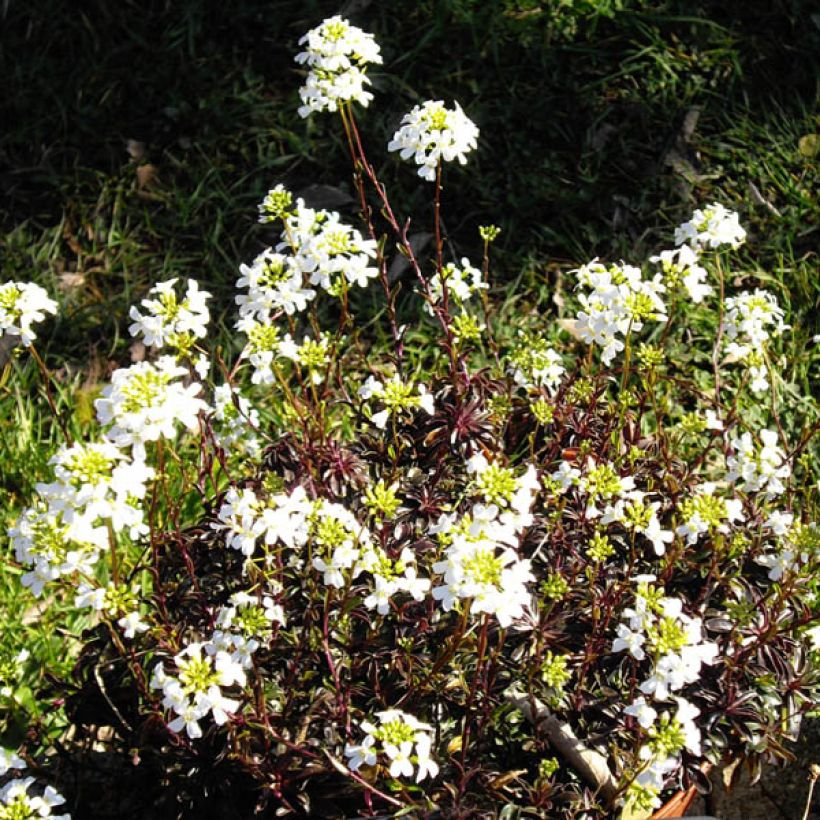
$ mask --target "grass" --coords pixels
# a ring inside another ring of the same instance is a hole
[[[373,75],[377,101],[362,116],[371,153],[401,211],[415,214],[414,231],[430,230],[429,189],[383,148],[401,114],[422,98],[457,99],[482,128],[481,147],[466,169],[447,174],[443,214],[454,254],[480,258],[477,224],[497,223],[504,231],[493,249],[495,287],[509,311],[560,315],[564,271],[594,256],[636,260],[657,249],[694,206],[716,199],[740,210],[751,237],[734,277],[745,286],[763,282],[777,291],[794,327],[784,379],[807,397],[817,392],[820,369],[812,336],[820,332],[820,277],[817,272],[817,158],[816,71],[820,26],[808,2],[570,2],[423,0],[415,4],[358,2],[352,20],[375,33],[386,57],[383,70]],[[300,121],[295,113],[300,76],[292,61],[300,34],[339,7],[323,0],[205,4],[187,0],[109,3],[8,0],[0,6],[4,43],[0,64],[10,93],[0,103],[0,116],[10,125],[0,137],[0,281],[32,278],[60,296],[61,316],[43,331],[41,350],[60,378],[60,406],[79,406],[71,421],[78,433],[88,427],[95,392],[114,367],[129,361],[126,309],[157,280],[191,276],[214,294],[218,341],[227,350],[236,347],[230,328],[235,269],[272,239],[255,221],[255,206],[267,188],[282,180],[317,205],[335,201],[353,215],[352,188],[338,125],[331,117]],[[32,368],[19,359],[0,393],[0,516],[6,525],[45,470],[58,436],[43,407]],[[0,609],[9,625],[0,644],[0,665],[33,641],[38,661],[25,664],[17,684],[23,693],[43,685],[42,669],[69,663],[63,639],[36,612],[7,564],[0,587]],[[23,694],[20,708],[0,703],[0,734],[10,736],[43,705]],[[816,407],[795,395],[794,423]]]

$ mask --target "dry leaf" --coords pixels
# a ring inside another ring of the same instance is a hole
[[[85,284],[85,277],[84,273],[76,272],[67,272],[59,275],[58,278],[58,288],[64,292],[69,292],[77,289],[81,287]]]
[[[509,771],[498,776],[489,782],[489,787],[496,790],[504,788],[510,782],[527,773],[527,769],[521,769],[519,770],[515,770]]]
[[[142,189],[148,187],[155,181],[158,171],[157,167],[149,163],[138,166],[136,169],[137,183],[137,188]]]
[[[146,352],[146,347],[143,342],[136,340],[130,345],[130,357],[132,363],[138,363],[144,361]]]
[[[584,341],[580,333],[577,329],[577,323],[575,319],[559,319],[557,322],[560,328],[570,334],[574,338],[579,341]]]

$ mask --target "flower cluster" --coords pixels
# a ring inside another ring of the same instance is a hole
[[[608,366],[626,344],[622,339],[642,329],[645,320],[667,321],[666,307],[660,295],[667,289],[660,274],[649,280],[643,279],[640,269],[632,265],[614,264],[607,267],[595,259],[576,271],[578,286],[589,290],[578,294],[582,309],[577,313],[575,328],[581,339],[588,344],[595,344],[602,348],[601,361]]]
[[[692,494],[681,502],[679,511],[682,522],[676,529],[677,535],[685,537],[688,545],[695,545],[704,534],[729,534],[732,523],[744,520],[742,502],[738,499],[724,498],[716,494],[716,484],[707,482],[694,488]]]
[[[713,664],[718,654],[718,645],[704,640],[701,619],[684,614],[681,599],[665,596],[662,590],[653,584],[654,576],[646,576],[638,579],[634,606],[624,610],[624,622],[618,625],[612,652],[626,651],[637,661],[652,660],[652,673],[638,686],[641,693],[623,712],[634,718],[646,733],[639,757],[643,763],[627,790],[627,800],[643,809],[660,806],[659,794],[663,790],[665,778],[679,766],[678,754],[685,748],[695,755],[701,755],[701,733],[694,721],[700,711],[685,699],[671,694],[699,680],[703,664]],[[660,715],[651,702],[677,701],[677,713],[665,712]]]
[[[37,338],[32,326],[43,321],[46,313],[57,314],[57,305],[42,287],[33,283],[15,282],[7,282],[0,286],[0,339],[4,336],[18,337],[24,346],[29,346]]]
[[[299,40],[299,44],[307,47],[294,58],[300,64],[307,65],[309,71],[305,84],[299,91],[303,104],[299,109],[300,116],[307,117],[311,112],[336,111],[342,104],[354,101],[366,107],[374,96],[364,88],[371,83],[365,72],[368,65],[382,63],[380,50],[372,35],[361,30],[338,15],[325,20],[321,25],[311,30]]]
[[[361,728],[367,735],[359,745],[348,744],[345,748],[345,755],[348,759],[348,767],[355,772],[363,766],[383,765],[388,769],[390,776],[394,778],[415,776],[416,782],[420,782],[427,777],[435,778],[440,768],[430,756],[432,745],[432,727],[409,714],[396,709],[376,713],[377,724],[366,721],[361,722]]]
[[[156,284],[149,292],[149,297],[142,300],[143,313],[135,306],[131,307],[129,316],[133,321],[128,330],[135,337],[141,336],[146,345],[157,349],[167,346],[175,348],[182,354],[187,354],[198,339],[205,338],[210,317],[207,305],[210,293],[200,290],[197,281],[189,278],[185,295],[181,300],[177,292],[176,287],[177,278]]]
[[[429,181],[434,181],[441,162],[458,159],[461,164],[466,164],[466,154],[477,147],[479,130],[456,102],[454,108],[449,109],[440,101],[428,101],[414,107],[403,119],[400,127],[388,145],[388,151],[399,151],[402,159],[413,159],[419,167],[417,175]]]
[[[508,356],[507,369],[517,385],[530,389],[544,388],[550,393],[554,393],[566,371],[563,365],[561,357],[544,338],[531,333],[527,334],[522,332]]]
[[[174,671],[168,672],[162,661],[156,664],[150,683],[151,689],[161,690],[163,696],[162,705],[175,713],[176,717],[168,724],[170,729],[175,732],[185,731],[190,738],[202,737],[202,729],[198,722],[210,714],[216,726],[227,722],[229,714],[239,711],[239,702],[225,696],[221,689],[244,684],[246,680],[245,659],[249,653],[242,648],[235,651],[227,651],[211,641],[206,643],[191,642],[173,658]]]
[[[432,395],[423,384],[416,385],[411,381],[403,381],[397,374],[381,382],[373,376],[368,377],[365,383],[359,387],[358,395],[366,401],[377,399],[384,408],[380,411],[372,414],[370,420],[378,429],[384,429],[389,418],[398,416],[407,411],[421,408],[431,415],[434,413],[434,400]]]
[[[446,548],[443,559],[433,565],[433,571],[442,576],[441,583],[431,592],[447,612],[452,609],[462,600],[468,601],[472,613],[484,613],[495,616],[501,627],[508,627],[513,621],[522,619],[529,605],[530,595],[527,584],[534,581],[530,559],[521,559],[514,548],[519,544],[520,533],[532,522],[531,509],[539,483],[531,465],[522,476],[516,477],[512,470],[489,461],[482,455],[475,455],[468,461],[468,470],[474,477],[473,493],[486,503],[475,503],[463,517],[445,513],[430,530]]]
[[[298,487],[290,493],[279,493],[262,500],[252,488],[239,489],[230,487],[218,512],[218,523],[212,524],[213,528],[225,533],[226,545],[248,557],[253,555],[261,539],[263,544],[272,545],[282,543],[291,548],[303,546],[307,541],[309,530],[309,517],[313,511],[313,503],[308,499],[304,488]]]
[[[139,589],[115,584],[109,584],[104,587],[92,586],[83,581],[79,586],[75,600],[75,607],[80,608],[89,607],[98,612],[104,613],[112,619],[118,619],[117,624],[122,629],[124,637],[128,639],[133,639],[137,633],[148,631],[149,626],[142,618],[139,608]]]
[[[34,777],[24,777],[10,780],[0,790],[0,819],[5,820],[33,820],[41,818],[50,818],[50,820],[71,820],[69,813],[55,814],[51,810],[66,803],[65,798],[51,786],[46,786],[40,794],[35,795],[28,793],[36,782]],[[0,778],[12,770],[26,770],[26,764],[17,754],[0,747]]]
[[[274,313],[282,311],[289,315],[304,311],[309,301],[315,298],[316,290],[304,287],[304,277],[295,257],[278,253],[271,248],[268,248],[255,258],[250,266],[244,264],[240,266],[241,275],[236,284],[237,288],[247,288],[247,293],[240,293],[235,298],[242,320],[246,317],[264,322]]]
[[[448,299],[452,303],[461,306],[479,291],[488,289],[489,285],[483,279],[481,271],[470,263],[469,259],[462,258],[460,268],[452,262],[444,265],[440,274],[436,273],[429,281],[429,294],[433,305],[441,303],[444,295],[444,289],[446,286]],[[429,313],[433,313],[432,305],[428,304],[424,307]]]
[[[95,401],[98,419],[103,426],[111,425],[104,435],[118,447],[132,446],[135,459],[145,460],[145,444],[163,438],[173,438],[179,424],[191,431],[197,427],[199,414],[207,409],[205,402],[197,397],[202,387],[197,382],[184,386],[182,379],[188,375],[186,368],[179,366],[172,356],[162,356],[155,363],[141,362],[113,372],[110,383],[102,390],[102,397]]]
[[[727,481],[736,483],[742,492],[761,493],[766,499],[770,500],[784,492],[785,488],[783,481],[791,476],[791,468],[778,442],[778,436],[775,431],[764,429],[759,432],[761,447],[757,446],[750,432],[746,432],[730,441],[734,454],[727,458],[728,473]]]
[[[259,414],[248,398],[241,393],[240,389],[225,383],[214,388],[212,421],[215,441],[226,453],[240,452],[252,457],[258,456],[261,449],[261,442],[256,433],[260,426]]]
[[[737,213],[729,210],[719,203],[713,203],[704,209],[696,209],[690,219],[676,228],[674,240],[676,245],[688,244],[694,248],[703,248],[716,249],[727,245],[733,248],[737,248],[745,241],[746,231],[741,227]]]
[[[374,609],[381,615],[386,615],[389,610],[391,599],[400,593],[407,593],[417,602],[424,600],[431,585],[430,579],[418,577],[414,553],[408,548],[404,548],[396,559],[391,559],[380,547],[372,547],[363,553],[359,561],[360,569],[372,575],[372,586],[370,594],[364,598],[364,605],[369,609]]]
[[[756,393],[763,392],[768,389],[767,371],[764,354],[766,346],[770,339],[781,335],[788,327],[783,321],[783,310],[779,307],[776,297],[768,291],[757,289],[753,292],[742,292],[736,296],[726,298],[725,303],[724,328],[726,337],[726,354],[733,359],[742,361],[748,365],[751,378],[750,389]]]
[[[683,245],[674,250],[666,250],[655,256],[650,257],[650,261],[659,265],[664,278],[664,283],[668,291],[672,291],[678,287],[682,287],[694,303],[698,304],[713,293],[714,289],[706,282],[708,275],[706,270],[699,262],[698,250],[689,245]]]

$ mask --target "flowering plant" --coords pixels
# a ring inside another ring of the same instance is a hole
[[[767,409],[756,398],[761,382],[776,384],[776,339],[788,330],[775,294],[760,289],[727,295],[726,252],[746,239],[737,215],[714,202],[676,230],[676,245],[641,265],[593,260],[576,269],[576,316],[562,326],[532,314],[506,319],[490,298],[490,248],[498,229],[482,227],[482,262],[445,259],[440,200],[446,163],[477,148],[478,130],[461,108],[430,102],[414,107],[389,145],[434,183],[434,258],[420,259],[365,151],[353,104],[369,104],[364,66],[382,61],[374,38],[336,17],[308,33],[297,61],[308,69],[301,113],[338,112],[354,168],[362,230],[276,186],[260,204],[260,222],[277,232],[270,246],[240,268],[237,329],[245,341],[232,363],[206,348],[209,294],[190,280],[181,299],[175,280],[158,283],[131,315],[130,333],[155,350],[153,358],[115,371],[96,403],[97,435],[84,443],[67,440],[52,460],[53,474],[9,531],[24,585],[36,596],[66,596],[92,612],[96,627],[79,659],[70,709],[81,726],[83,699],[96,698],[121,750],[162,762],[161,788],[191,810],[220,792],[277,816],[347,816],[393,810],[475,817],[513,803],[538,817],[649,817],[671,791],[704,784],[703,763],[777,756],[818,694],[810,654],[817,641],[819,535],[804,459],[818,425],[787,435],[774,391]],[[36,354],[31,329],[53,305],[30,285],[8,283],[3,327]],[[387,269],[393,242],[415,289],[403,300],[437,344],[417,350]],[[25,800],[29,781],[16,778],[0,792],[0,799]],[[706,330],[694,339],[686,320],[697,304]],[[367,294],[377,294],[382,312],[366,321]],[[386,350],[371,327],[378,321],[391,338]],[[691,356],[669,355],[685,340]]]

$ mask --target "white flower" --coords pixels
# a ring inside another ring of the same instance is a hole
[[[128,329],[132,336],[142,336],[145,344],[150,347],[160,348],[169,344],[176,347],[181,347],[183,342],[187,343],[206,336],[209,313],[206,303],[211,294],[200,290],[197,281],[189,278],[185,296],[181,302],[175,288],[177,278],[156,284],[149,292],[149,298],[143,299],[141,304],[147,313],[141,313],[135,306],[131,307],[129,315],[133,322]]]
[[[770,529],[777,536],[784,536],[791,528],[794,521],[794,513],[786,512],[774,511],[765,522],[765,526]]]
[[[123,630],[123,634],[126,639],[133,639],[138,632],[141,633],[147,631],[149,628],[148,624],[143,621],[141,614],[137,611],[131,611],[117,621],[118,626]]]
[[[618,624],[616,635],[617,633],[617,637],[613,643],[612,652],[619,652],[625,649],[637,660],[642,660],[647,656],[643,648],[647,637],[639,631],[634,631],[625,624]]]
[[[377,760],[377,752],[374,750],[375,738],[368,734],[360,745],[347,744],[344,753],[349,758],[348,763],[349,768],[353,771],[357,771],[363,765],[372,766],[376,764]]]
[[[570,462],[562,461],[557,470],[551,474],[551,479],[559,484],[561,492],[565,492],[571,487],[578,483],[581,474],[580,470],[572,466]]]
[[[98,442],[78,443],[71,446],[64,445],[51,460],[57,481],[48,484],[42,483],[35,485],[38,493],[52,511],[60,513],[67,522],[110,520],[115,533],[127,529],[132,538],[136,539],[146,532],[140,501],[145,497],[147,481],[154,477],[155,471],[141,460],[132,460],[111,442],[103,440]]]
[[[544,338],[533,334],[519,333],[519,338],[509,356],[508,370],[516,384],[529,389],[544,387],[552,394],[554,394],[565,372],[561,357],[547,342]]]
[[[299,44],[307,47],[294,58],[298,63],[307,65],[310,70],[305,84],[299,91],[303,104],[299,109],[300,116],[305,117],[315,111],[335,111],[342,102],[355,101],[366,107],[372,98],[372,94],[365,90],[365,85],[371,83],[364,73],[368,64],[380,64],[382,60],[379,48],[372,35],[363,31],[337,15],[323,21],[321,25],[311,30],[299,40]]]
[[[642,728],[647,729],[651,727],[657,718],[657,711],[648,704],[643,696],[639,696],[634,700],[632,704],[624,709],[625,714],[635,717]]]
[[[686,243],[694,247],[708,247],[713,249],[728,245],[735,249],[745,241],[746,233],[739,223],[738,214],[725,208],[722,204],[714,202],[704,209],[698,209],[694,211],[689,221],[681,224],[675,231],[675,245],[681,245]]]
[[[247,398],[243,396],[238,388],[226,383],[214,388],[214,399],[213,430],[216,443],[226,451],[237,450],[254,457],[261,451],[261,444],[255,432],[260,426],[259,414]]]
[[[706,410],[705,419],[706,429],[713,430],[723,430],[724,426],[723,422],[714,410],[710,408]]]
[[[374,766],[382,756],[392,778],[412,777],[417,765],[416,783],[427,777],[435,777],[438,773],[438,766],[430,757],[432,742],[432,727],[419,721],[413,716],[396,709],[392,709],[377,713],[378,724],[363,720],[361,727],[366,736],[361,744],[348,744],[345,748],[349,768],[355,772],[363,765]]]
[[[453,109],[447,109],[441,101],[427,101],[404,116],[401,126],[387,146],[389,151],[399,151],[402,159],[413,159],[419,167],[418,175],[429,181],[435,180],[437,167],[442,160],[449,162],[456,158],[462,164],[466,163],[466,154],[477,147],[478,129],[456,102]]]
[[[415,385],[412,381],[402,381],[398,375],[394,375],[389,379],[381,382],[371,375],[359,389],[359,396],[366,400],[378,399],[384,407],[382,410],[370,416],[370,420],[378,429],[384,429],[390,417],[399,415],[403,412],[419,408],[424,410],[429,416],[435,412],[434,398],[427,390],[426,386],[422,384]]]
[[[57,315],[57,303],[51,299],[43,288],[33,283],[15,282],[9,281],[0,286],[0,339],[5,336],[18,337],[24,346],[29,347],[36,337],[32,326],[43,321],[46,313]]]
[[[779,336],[790,327],[783,322],[784,313],[773,293],[757,288],[754,292],[744,291],[733,297],[727,297],[724,302],[725,313],[724,318],[724,331],[732,352],[740,358],[746,358],[752,353],[759,352],[770,338]]]
[[[0,747],[0,777],[6,775],[9,770],[14,769],[22,770],[26,768],[26,763],[15,753],[10,750]]]
[[[341,222],[338,213],[307,208],[303,200],[299,199],[294,212],[285,216],[285,229],[282,242],[275,248],[278,252],[290,250],[293,261],[289,265],[309,278],[310,284],[319,286],[332,295],[339,296],[347,286],[355,284],[360,287],[366,287],[370,280],[378,276],[378,269],[371,262],[377,257],[377,244],[375,240],[365,239],[359,231],[351,226]]]

